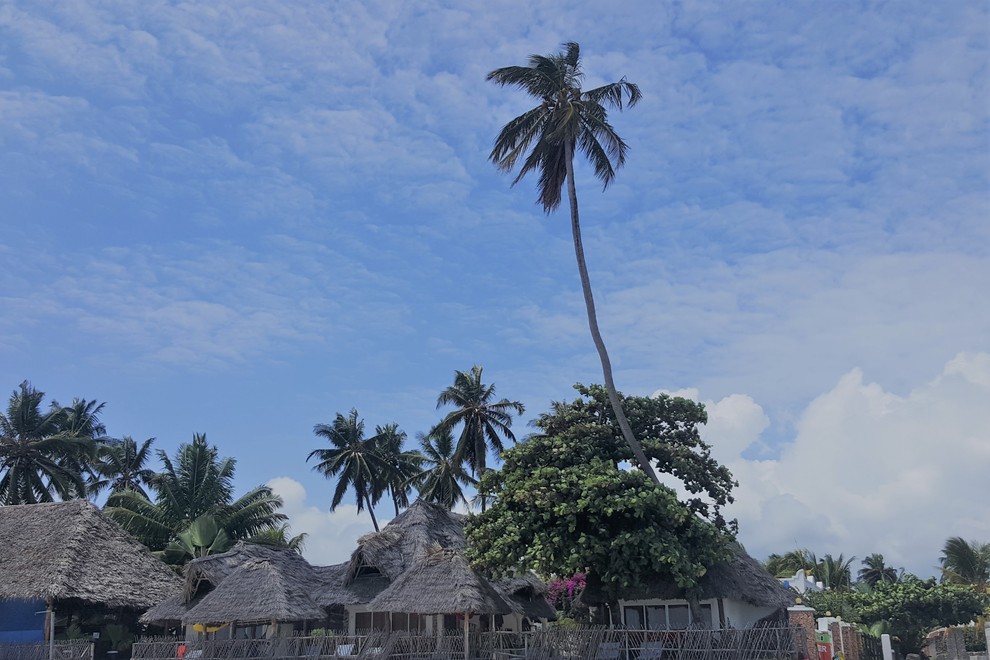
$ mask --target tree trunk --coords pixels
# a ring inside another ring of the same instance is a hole
[[[602,369],[609,400],[617,420],[624,439],[631,449],[640,467],[655,484],[659,485],[660,481],[641,445],[636,439],[624,413],[614,384],[609,356],[599,330],[594,301],[582,243],[573,166],[573,145],[569,141],[565,143],[566,178],[571,215],[572,236],[586,307],[590,330],[601,361]]]
[[[376,532],[380,531],[375,514],[373,508],[369,493],[365,493],[365,497],[367,505],[368,510],[371,516],[374,528]]]

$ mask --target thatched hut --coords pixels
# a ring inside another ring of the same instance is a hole
[[[83,499],[65,502],[0,507],[0,601],[19,601],[23,607],[32,607],[40,603],[43,609],[64,611],[104,609],[141,611],[181,592],[181,581],[177,575],[95,506]],[[47,626],[38,625],[38,630],[47,630],[54,621],[50,618]]]
[[[728,560],[711,567],[698,583],[693,594],[700,602],[703,621],[694,621],[687,599],[688,594],[671,580],[659,577],[610,592],[594,575],[589,575],[587,585],[580,598],[582,604],[594,606],[607,606],[617,600],[619,611],[607,613],[615,624],[621,623],[628,628],[662,629],[683,628],[700,623],[711,628],[747,628],[786,617],[786,608],[794,603],[794,594],[769,573],[738,544],[732,543],[729,548],[731,556]]]

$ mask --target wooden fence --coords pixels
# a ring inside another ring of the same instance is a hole
[[[761,628],[745,630],[676,630],[656,631],[595,628],[564,629],[550,628],[524,633],[499,632],[470,635],[469,655],[480,660],[788,660],[797,657],[797,650],[804,647],[803,630],[795,628]],[[459,660],[465,657],[463,636],[455,634],[434,635],[415,635],[405,632],[383,633],[356,636],[338,635],[250,640],[211,640],[196,642],[161,641],[138,642],[133,645],[132,657],[138,660],[160,660],[182,658],[186,660],[240,660],[258,658],[277,660]]]
[[[0,660],[58,660],[92,660],[94,656],[94,645],[89,641],[72,640],[70,641],[57,641],[51,648],[47,642],[28,644],[14,644],[0,643]]]

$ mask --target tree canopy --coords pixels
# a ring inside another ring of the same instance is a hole
[[[707,421],[703,406],[685,399],[666,396],[625,398],[623,406],[648,456],[667,474],[678,479],[690,496],[681,501],[673,488],[653,483],[642,470],[628,467],[632,454],[617,424],[604,387],[576,385],[581,397],[570,403],[557,402],[535,422],[541,431],[505,452],[502,471],[488,471],[482,478],[482,488],[497,498],[489,510],[468,520],[469,555],[474,563],[496,574],[527,567],[546,575],[571,575],[588,570],[610,586],[627,585],[648,577],[669,577],[685,588],[692,587],[710,566],[726,557],[725,541],[732,536],[736,524],[723,518],[720,507],[732,500],[731,490],[735,484],[728,470],[711,458],[709,448],[699,437],[697,426]]]

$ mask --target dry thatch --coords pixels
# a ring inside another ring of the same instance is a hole
[[[181,581],[165,564],[150,554],[147,549],[88,501],[76,501],[0,507],[0,561],[3,577],[0,581],[0,600],[21,599],[55,602],[73,600],[101,606],[143,609],[165,600],[181,591]]]
[[[460,552],[442,549],[438,546],[419,559],[414,566],[405,572],[371,602],[370,607],[373,611],[385,611],[427,614],[445,614],[469,612],[479,614],[508,614],[513,610],[493,586],[482,576],[473,570]]]
[[[786,607],[793,604],[794,595],[769,573],[738,544],[732,543],[730,547],[731,556],[728,561],[713,566],[701,579],[695,589],[699,599],[725,598],[744,602],[759,607]],[[616,597],[626,600],[659,599],[685,599],[685,590],[677,586],[672,580],[658,578],[654,580],[619,589]],[[589,575],[587,585],[580,598],[582,602],[589,605],[599,604],[608,601],[606,589],[594,575]]]
[[[503,596],[514,612],[533,620],[540,619],[556,620],[557,616],[556,610],[547,600],[547,585],[531,572],[522,575],[497,581],[493,585]]]
[[[357,548],[352,555],[343,583],[348,585],[371,569],[392,580],[397,579],[434,545],[449,550],[463,551],[466,546],[463,529],[465,517],[437,505],[418,500],[379,532],[367,534],[359,539]]]
[[[291,567],[290,563],[261,559],[255,559],[242,564],[182,617],[182,624],[199,623],[210,624],[231,622],[288,621],[319,620],[325,618],[326,613],[308,594],[305,585],[298,582],[297,577],[282,571]]]

